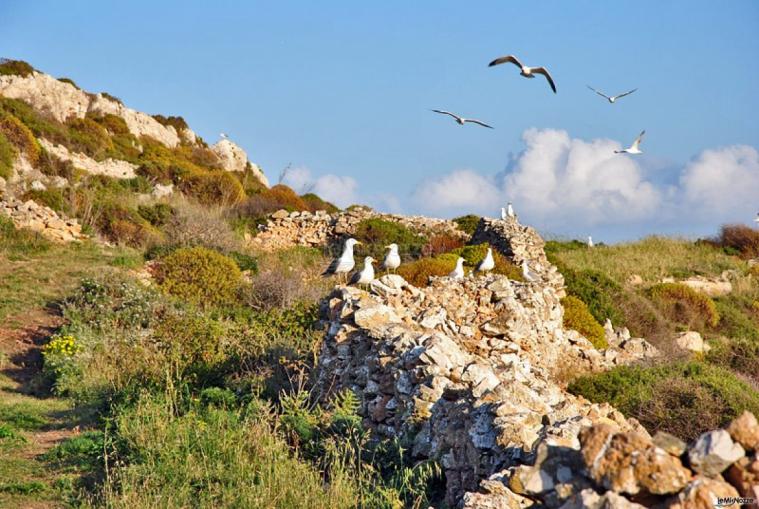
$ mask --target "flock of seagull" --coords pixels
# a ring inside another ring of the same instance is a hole
[[[339,275],[344,278],[355,268],[354,251],[354,246],[361,243],[352,237],[345,241],[341,255],[332,262],[323,275]],[[492,67],[507,63],[515,64],[520,70],[520,75],[526,78],[534,79],[538,75],[543,75],[553,92],[557,94],[557,89],[553,78],[547,68],[542,66],[535,67],[525,66],[515,55],[507,55],[493,60],[487,66]],[[352,274],[349,284],[366,285],[375,280],[374,258],[367,256],[364,260],[364,268]],[[382,263],[382,268],[388,271],[395,271],[401,264],[401,258],[396,244],[390,244],[384,248],[388,251]],[[457,123],[462,126],[468,123],[491,129],[494,128],[482,120],[467,118],[447,110],[433,109],[431,111],[440,114],[449,116]],[[496,267],[492,252],[492,248],[488,248],[486,256],[477,266],[473,272],[484,273],[491,271]],[[641,154],[640,145],[646,130],[642,130],[630,147],[620,150],[615,150],[615,153],[636,154]],[[610,96],[588,85],[589,89],[613,104],[621,98],[634,93],[637,88],[615,95]],[[464,257],[458,257],[454,270],[448,276],[453,279],[460,279],[465,276],[464,267]],[[540,277],[531,270],[525,260],[522,264],[522,274],[524,279],[529,282],[537,281]],[[509,202],[506,207],[501,208],[501,219],[505,220],[516,217],[512,203]],[[588,236],[587,244],[589,248],[594,246],[592,237]]]

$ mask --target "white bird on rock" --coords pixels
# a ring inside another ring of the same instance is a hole
[[[507,206],[506,213],[509,218],[513,218],[515,217],[515,213],[511,202],[508,202]]]
[[[228,135],[226,133],[222,132],[220,133],[220,137],[224,139],[228,139]]]
[[[464,271],[463,264],[465,260],[462,256],[457,259],[456,265],[453,271],[449,273],[448,277],[455,279],[462,279],[464,276]]]
[[[401,258],[398,252],[398,248],[397,244],[393,243],[384,248],[389,250],[383,261],[382,267],[387,270],[393,270],[393,271],[399,267],[401,263]]]
[[[487,253],[485,257],[475,269],[478,272],[487,272],[493,270],[495,267],[495,262],[493,257],[492,248],[488,248]]]
[[[758,211],[756,218],[755,217],[754,222],[759,223],[759,213]]]
[[[539,276],[532,271],[529,267],[526,261],[522,261],[522,274],[525,281],[530,282],[534,282],[538,280]]]
[[[644,129],[635,140],[632,145],[628,148],[621,150],[616,150],[613,152],[617,153],[638,154],[644,153],[640,149],[640,144],[643,137],[646,131]]]
[[[350,284],[356,284],[367,285],[371,283],[374,279],[375,274],[374,269],[372,264],[375,260],[371,257],[367,256],[364,261],[364,267],[361,271],[354,273],[354,274],[350,281]]]
[[[587,239],[587,245],[589,248],[593,248],[594,246],[594,244],[591,236],[588,236]]]
[[[555,84],[547,69],[544,67],[530,67],[523,65],[514,55],[509,55],[495,59],[488,64],[491,67],[504,63],[512,63],[520,68],[520,75],[527,78],[535,78],[535,74],[541,74],[545,76],[553,92],[556,93],[557,91]]]
[[[607,99],[609,103],[613,104],[620,98],[634,93],[637,89],[633,89],[627,92],[622,93],[615,96],[608,96],[601,92],[595,89],[589,85],[586,85],[589,89],[593,91],[597,94]]]
[[[457,123],[463,126],[466,123],[472,123],[488,128],[493,129],[493,127],[479,120],[475,119],[468,119],[460,116],[448,111],[432,109],[431,111],[441,114],[448,115],[452,117]]]
[[[327,275],[336,274],[345,275],[353,269],[355,265],[353,250],[354,246],[361,243],[353,238],[349,238],[345,242],[341,256],[335,259],[322,275],[326,276]]]

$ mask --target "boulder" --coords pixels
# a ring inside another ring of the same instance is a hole
[[[727,431],[719,429],[707,432],[702,434],[688,449],[688,457],[691,468],[698,473],[708,476],[716,476],[722,472],[739,459],[744,456],[744,449],[740,444],[734,443],[730,435]]]
[[[687,332],[682,332],[676,335],[675,340],[675,344],[682,350],[689,351],[695,353],[703,353],[707,352],[712,348],[706,343],[705,343],[700,333],[696,331],[685,331]]]
[[[754,415],[750,412],[746,410],[729,424],[727,431],[733,440],[738,443],[747,450],[759,450],[759,423]]]

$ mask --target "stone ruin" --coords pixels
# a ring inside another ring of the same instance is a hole
[[[472,241],[486,241],[517,263],[526,259],[541,277],[541,282],[517,282],[500,275],[472,276],[459,280],[432,277],[429,287],[415,288],[398,275],[384,275],[364,289],[338,286],[321,305],[326,331],[317,371],[317,394],[326,399],[339,390],[351,390],[359,397],[362,422],[378,437],[400,438],[416,460],[437,460],[445,474],[447,505],[462,508],[587,507],[710,507],[717,497],[759,497],[759,425],[750,413],[740,417],[726,430],[710,431],[689,447],[666,433],[652,437],[635,419],[628,419],[610,405],[593,403],[565,391],[566,381],[580,373],[598,371],[657,355],[656,350],[642,338],[631,338],[626,330],[606,327],[611,346],[599,352],[579,332],[563,329],[563,280],[543,253],[543,242],[533,229],[520,226],[516,220],[481,220]]]
[[[23,201],[12,198],[0,200],[0,214],[8,215],[16,228],[25,228],[40,233],[43,237],[56,242],[68,242],[80,240],[87,237],[81,232],[81,227],[76,220],[63,217],[48,207],[39,204],[31,200]]]
[[[457,224],[452,221],[421,216],[408,216],[379,213],[365,207],[355,207],[350,209],[332,214],[322,211],[313,213],[306,211],[289,212],[283,209],[271,214],[266,224],[259,226],[259,233],[249,241],[252,247],[264,250],[274,250],[297,246],[320,247],[337,242],[355,233],[358,224],[365,219],[377,218],[401,224],[418,233],[427,234],[448,234],[468,241],[469,236],[457,228]]]

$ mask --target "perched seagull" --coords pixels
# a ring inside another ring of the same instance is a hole
[[[457,260],[455,269],[451,273],[447,276],[454,279],[462,279],[464,276],[464,271],[463,264],[465,260],[460,256]]]
[[[475,269],[478,272],[487,272],[493,270],[495,266],[495,263],[492,252],[492,248],[488,248],[487,253],[485,257]]]
[[[509,218],[513,218],[515,217],[515,213],[511,202],[508,202],[507,206],[506,213]]]
[[[432,109],[431,111],[441,114],[450,115],[458,124],[463,125],[467,122],[477,124],[484,127],[493,129],[493,126],[488,125],[481,121],[476,119],[469,119],[461,117],[453,113],[444,110],[440,110]]]
[[[628,148],[621,150],[616,150],[613,152],[617,153],[638,154],[644,153],[639,148],[642,139],[646,131],[644,129],[635,140],[632,145]]]
[[[220,133],[220,137],[224,139],[228,139],[228,135],[226,133],[222,132]]]
[[[502,207],[501,208],[501,219],[504,220],[508,217],[507,214],[506,208]]]
[[[520,75],[527,78],[535,78],[535,74],[541,74],[545,76],[554,93],[558,91],[557,90],[553,80],[548,71],[545,67],[530,67],[523,65],[514,55],[509,55],[495,59],[489,63],[490,67],[505,63],[512,63],[520,67]]]
[[[364,261],[364,267],[361,271],[354,273],[350,281],[350,284],[357,284],[366,285],[372,282],[374,278],[375,273],[372,264],[375,260],[371,257],[367,256]]]
[[[385,249],[389,249],[389,251],[385,257],[381,266],[387,270],[393,270],[393,271],[399,267],[401,263],[401,259],[398,252],[398,248],[397,244],[393,243],[385,247]]]
[[[593,248],[594,246],[594,244],[591,236],[588,236],[587,241],[587,245],[589,248]]]
[[[351,271],[355,265],[353,254],[353,248],[356,244],[360,244],[360,242],[352,238],[348,238],[345,242],[341,256],[335,259],[322,275],[324,276],[334,274],[344,275]]]
[[[522,274],[525,281],[530,282],[535,282],[540,278],[535,273],[531,271],[526,261],[522,261]]]
[[[624,93],[613,96],[608,96],[601,92],[595,89],[589,85],[586,85],[589,89],[593,91],[597,94],[607,99],[609,103],[613,104],[620,98],[631,94],[635,92],[637,88]]]
[[[759,213],[758,211],[757,216],[754,220],[754,222],[755,222],[759,223]]]

